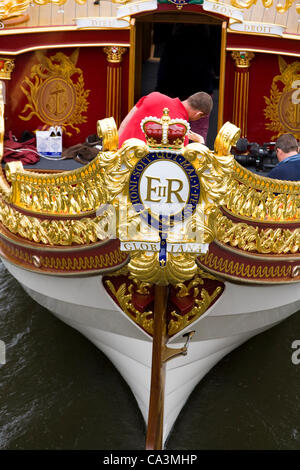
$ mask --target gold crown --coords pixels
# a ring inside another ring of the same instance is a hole
[[[14,68],[14,59],[0,57],[0,79],[7,79],[7,80],[11,78],[11,74]]]
[[[178,149],[183,148],[185,136],[190,129],[189,123],[183,119],[171,119],[169,115],[169,108],[163,108],[163,115],[161,119],[152,116],[144,118],[141,122],[141,126],[142,130],[145,135],[148,146],[152,148],[163,148]]]

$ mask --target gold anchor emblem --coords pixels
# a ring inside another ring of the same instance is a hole
[[[50,91],[50,97],[48,102],[46,105],[46,107],[50,113],[58,117],[63,114],[64,110],[64,109],[67,105],[68,104],[66,98],[65,100],[66,94],[65,89],[61,87],[59,83],[57,83],[53,86],[52,90],[54,91]]]
[[[36,115],[44,124],[51,126],[56,125],[61,126],[64,132],[68,135],[72,135],[69,128],[73,129],[78,133],[80,130],[77,126],[87,121],[87,117],[81,114],[87,110],[89,104],[87,100],[90,90],[84,90],[84,83],[82,70],[76,66],[80,50],[76,49],[69,57],[60,52],[48,58],[44,53],[38,53],[39,63],[32,67],[30,77],[25,77],[23,82],[25,86],[20,87],[29,100],[18,117],[26,122]]]

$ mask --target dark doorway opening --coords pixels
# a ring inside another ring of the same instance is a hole
[[[172,97],[177,97],[183,100],[192,94],[200,91],[204,91],[212,95],[214,103],[214,107],[209,119],[209,126],[206,139],[206,145],[212,149],[217,132],[220,64],[221,38],[221,23],[216,23],[211,18],[207,19],[199,16],[188,22],[184,22],[184,17],[180,17],[180,22],[175,22],[169,19],[164,22],[162,17],[155,21],[148,21],[144,18],[137,22],[136,55],[136,75],[135,102],[141,97],[154,91],[158,91]],[[193,130],[197,131],[196,126]]]

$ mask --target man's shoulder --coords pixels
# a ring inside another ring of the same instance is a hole
[[[166,95],[156,91],[154,91],[145,96],[145,99],[149,99],[154,100],[152,99],[159,100],[169,100],[173,99]]]
[[[300,154],[296,154],[289,158],[280,162],[269,172],[268,177],[276,179],[289,180],[300,180]]]

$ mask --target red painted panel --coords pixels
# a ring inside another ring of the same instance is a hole
[[[247,50],[252,49],[264,51],[268,50],[275,51],[279,53],[298,54],[300,57],[300,49],[299,38],[297,41],[296,37],[300,37],[295,35],[295,39],[295,40],[286,38],[261,36],[252,34],[244,34],[228,33],[227,38],[227,48],[236,48],[239,50]]]
[[[69,127],[66,129],[72,133],[72,136],[63,135],[63,146],[67,147],[75,144],[84,142],[88,135],[96,133],[96,128],[97,120],[107,117],[106,114],[106,86],[107,78],[106,74],[107,64],[106,56],[101,47],[81,47],[78,59],[76,66],[82,70],[85,90],[90,90],[87,98],[88,104],[88,109],[81,115],[86,117],[86,122],[76,125],[79,129],[79,133]],[[66,56],[70,56],[74,50],[70,48],[63,49],[50,49],[37,52],[28,52],[20,55],[15,58],[15,69],[12,76],[12,80],[7,83],[6,129],[6,131],[11,130],[18,139],[24,130],[28,130],[33,131],[44,126],[43,122],[39,120],[37,116],[33,116],[30,120],[26,121],[22,120],[20,116],[25,114],[27,116],[30,112],[22,113],[24,107],[28,101],[24,93],[21,88],[22,85],[27,91],[29,86],[24,86],[24,77],[30,77],[32,66],[40,62],[40,54],[50,57],[59,52],[63,52]],[[128,98],[128,85],[129,53],[127,52],[123,55],[122,70],[122,92],[123,100],[122,107],[123,115],[127,114]],[[70,78],[76,83],[78,77],[75,75]]]
[[[248,112],[248,130],[247,137],[250,142],[257,142],[260,144],[271,141],[275,131],[266,130],[266,123],[271,122],[265,118],[264,111],[266,107],[265,97],[270,97],[270,91],[273,79],[276,75],[280,75],[280,71],[279,67],[277,54],[261,53],[255,53],[255,56],[251,63],[249,71],[249,89]],[[224,109],[224,123],[228,120],[232,122],[233,101],[234,91],[234,78],[235,68],[234,63],[231,57],[231,52],[228,51],[226,61],[226,75],[225,86]],[[284,56],[284,60],[289,64],[295,61],[300,60],[295,57]],[[280,88],[280,81],[278,85]]]

